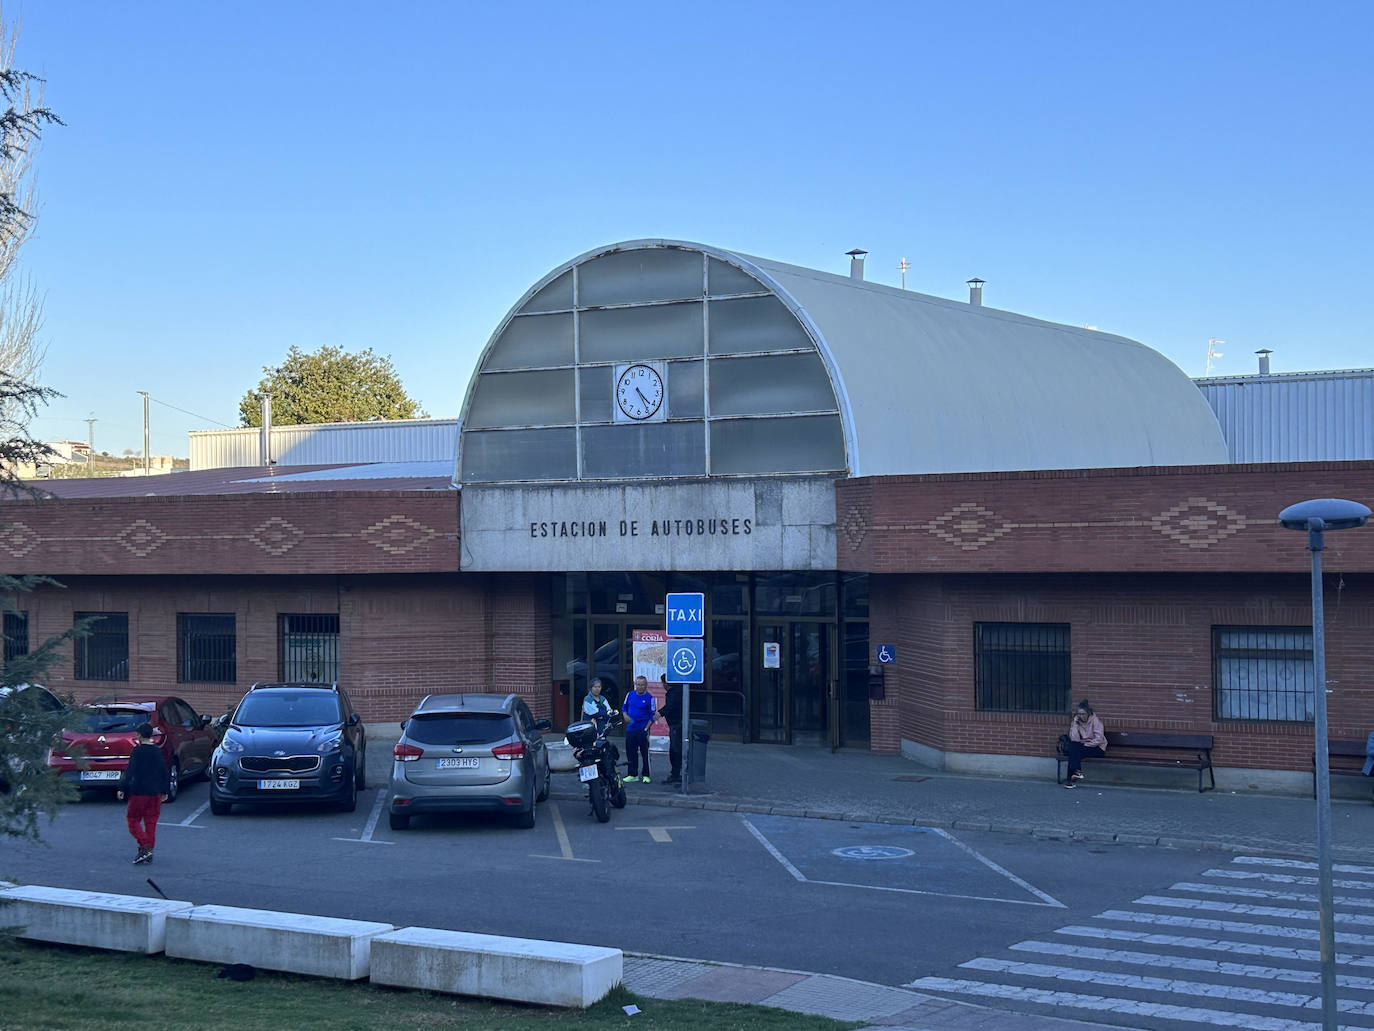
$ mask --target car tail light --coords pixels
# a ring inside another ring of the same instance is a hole
[[[398,743],[393,750],[393,755],[398,761],[405,762],[415,761],[422,757],[423,753],[423,749],[416,746],[404,743]]]
[[[511,743],[492,747],[492,754],[495,758],[507,760],[512,760],[524,758],[525,754],[525,747],[523,742]]]
[[[158,746],[161,746],[165,739],[164,733],[160,730],[155,730],[151,739],[151,743]]]

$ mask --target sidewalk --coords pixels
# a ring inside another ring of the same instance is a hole
[[[659,783],[631,785],[631,805],[659,805],[825,819],[904,824],[1185,849],[1212,849],[1315,860],[1316,803],[1308,797],[1215,791],[1197,793],[1193,773],[1181,771],[1176,787],[1154,788],[1094,784],[1091,761],[1084,767],[1088,779],[1069,792],[1047,778],[982,777],[936,771],[899,757],[863,752],[711,742],[704,791],[684,795]],[[691,998],[759,1004],[867,1023],[870,1028],[940,1031],[1086,1031],[1113,1025],[1013,1013],[835,976],[641,955],[625,956],[625,984],[634,992],[652,998]],[[1336,862],[1368,863],[1374,854],[1374,809],[1367,794],[1332,800],[1333,854]],[[554,796],[579,799],[584,793],[570,776],[555,774]],[[658,779],[667,773],[667,757],[655,753],[651,761]]]

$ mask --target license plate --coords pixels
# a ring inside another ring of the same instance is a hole
[[[471,758],[437,758],[436,763],[436,769],[475,769],[479,768],[479,762],[478,758],[473,757]]]
[[[109,771],[81,771],[80,776],[81,781],[118,781],[121,776],[121,771],[111,770]]]
[[[271,779],[269,780],[260,780],[258,784],[259,788],[263,790],[294,790],[300,788],[300,780],[296,779]]]
[[[580,766],[579,773],[579,778],[581,782],[587,782],[596,779],[599,774],[598,766],[594,765]]]

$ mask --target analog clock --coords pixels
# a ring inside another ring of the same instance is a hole
[[[666,417],[666,393],[662,372],[651,364],[639,363],[617,367],[614,383],[614,397],[616,421],[663,421]]]

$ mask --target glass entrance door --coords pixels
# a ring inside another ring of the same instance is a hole
[[[831,622],[790,621],[785,623],[759,625],[758,663],[754,701],[754,740],[765,742],[835,746],[832,736],[837,723],[834,711],[837,683],[835,627]],[[779,646],[779,664],[777,668],[766,668],[763,658],[770,643]]]
[[[577,714],[581,712],[581,704],[592,679],[600,678],[603,683],[603,691],[609,702],[618,708],[625,694],[632,689],[633,675],[633,631],[637,629],[662,629],[660,622],[652,624],[639,617],[619,620],[597,619],[590,624],[591,637],[586,654],[592,655],[591,661],[574,664],[582,667],[575,670],[573,687]]]

